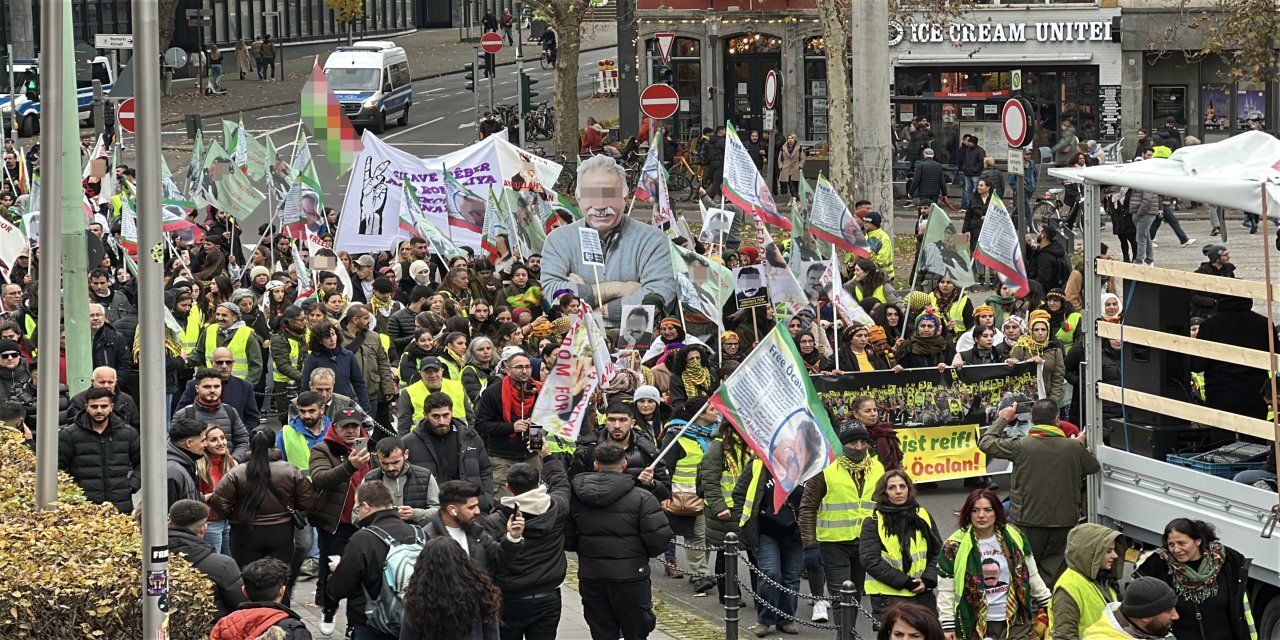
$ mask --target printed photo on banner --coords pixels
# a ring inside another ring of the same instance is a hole
[[[748,266],[734,269],[735,288],[734,293],[737,306],[741,309],[769,305],[769,295],[767,283],[761,266]]]
[[[795,489],[803,480],[821,473],[828,464],[828,445],[820,429],[807,408],[802,408],[787,416],[775,433],[769,448],[772,472],[778,484],[789,492]]]
[[[786,266],[775,266],[770,264],[756,266],[763,270],[767,284],[770,303],[773,307],[778,317],[790,318],[802,309],[815,307],[816,299],[806,294],[801,284]]]
[[[807,261],[802,263],[803,285],[805,295],[811,300],[816,302],[821,298],[829,298],[828,294],[829,286],[823,284],[822,280],[830,261]]]
[[[986,426],[994,421],[995,412],[1004,397],[1017,394],[1038,398],[1035,363],[1023,363],[1012,367],[1002,364],[976,365],[939,372],[935,368],[907,369],[897,373],[889,371],[859,372],[813,379],[815,387],[837,420],[843,420],[851,414],[853,400],[864,395],[874,398],[886,416],[886,420],[897,428],[975,423]]]
[[[622,310],[622,325],[618,335],[617,345],[620,350],[632,350],[643,351],[648,349],[653,342],[655,336],[653,331],[655,310],[654,305],[623,305]]]
[[[508,235],[511,239],[514,251],[526,260],[535,253],[541,253],[546,237],[539,214],[540,203],[539,196],[531,191],[517,191],[505,188],[503,195],[503,208],[509,213],[510,219]]]
[[[726,209],[710,208],[704,217],[703,226],[699,235],[699,241],[708,244],[724,244],[730,240],[733,234],[732,223],[734,219],[734,211]]]
[[[678,287],[678,298],[687,323],[698,325],[711,324],[721,327],[723,306],[732,298],[734,290],[734,277],[732,271],[704,256],[670,243],[672,265]],[[706,338],[709,334],[699,336]]]
[[[601,267],[605,266],[603,249],[601,239],[598,231],[589,227],[583,226],[578,229],[580,239],[581,253],[582,251],[581,260],[583,264],[591,266]]]
[[[548,186],[555,182],[544,182],[544,176],[548,175],[555,163],[518,148],[514,149],[517,170],[504,182],[504,187],[517,191],[527,192],[536,196],[540,199],[546,201],[555,200],[551,190]],[[558,178],[560,172],[556,171],[553,175]]]

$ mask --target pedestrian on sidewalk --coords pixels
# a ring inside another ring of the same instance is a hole
[[[262,50],[263,40],[259,38],[253,41],[250,47],[250,51],[254,62],[254,66],[259,80],[264,80],[265,78],[262,54]]]
[[[236,62],[240,80],[244,80],[247,74],[253,70],[249,47],[244,39],[240,38],[237,42],[235,50],[236,52]]]
[[[499,23],[504,37],[508,45],[514,45],[514,42],[512,34],[512,18],[509,7],[504,10]]]
[[[220,83],[223,73],[223,57],[220,49],[216,44],[209,47],[208,56],[209,67],[212,74],[212,86],[214,91],[221,93],[222,89]]]
[[[270,39],[270,34],[266,34],[263,38],[261,48],[261,53],[262,59],[260,65],[260,70],[259,74],[261,79],[266,80],[266,73],[268,66],[270,69],[270,77],[271,81],[275,81],[275,61],[276,55],[275,46]]]

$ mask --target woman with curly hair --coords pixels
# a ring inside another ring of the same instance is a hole
[[[465,550],[451,538],[442,536],[428,540],[418,558],[404,596],[404,617],[399,640],[498,640],[499,626],[502,593],[485,570],[474,563]]]
[[[718,388],[719,379],[712,365],[710,350],[704,345],[689,345],[670,352],[665,362],[671,374],[668,393],[671,404],[677,406],[692,397],[708,397]]]
[[[438,292],[446,297],[446,299],[452,301],[461,314],[465,315],[471,304],[470,281],[470,272],[464,267],[454,267],[447,272],[442,282]]]
[[[1030,637],[1039,611],[1046,608],[1050,599],[1050,592],[1039,575],[1029,542],[1024,534],[1008,522],[997,494],[990,489],[979,488],[970,493],[959,513],[957,531],[944,541],[938,563],[937,608],[947,640],[980,640],[984,638],[1023,639]]]
[[[896,343],[898,339],[907,337],[905,315],[902,306],[895,304],[883,304],[870,314],[876,325],[883,329],[886,341],[892,346]]]

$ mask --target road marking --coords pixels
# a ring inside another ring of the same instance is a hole
[[[288,117],[292,114],[284,113],[286,114],[282,114],[268,115],[258,116],[256,119],[260,120]]]
[[[424,93],[431,93],[445,90],[445,88],[443,87],[437,87],[432,89],[424,91],[422,92]]]
[[[468,111],[470,111],[474,110],[474,107],[469,108],[465,108],[454,113],[457,115],[465,113]]]
[[[396,136],[404,134],[422,127],[439,121],[440,120],[444,119],[444,115],[433,120],[413,126],[383,137],[383,141]]]
[[[468,128],[476,126],[475,125],[475,123],[463,123],[458,126],[459,131],[460,130]]]

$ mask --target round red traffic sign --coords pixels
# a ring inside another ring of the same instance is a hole
[[[503,38],[496,32],[491,32],[483,35],[481,39],[481,47],[485,53],[491,54],[495,54],[501,51],[503,47]]]
[[[652,84],[645,88],[640,95],[640,106],[645,115],[658,120],[669,118],[675,114],[679,106],[679,97],[674,88],[665,84]]]
[[[766,109],[773,109],[778,95],[778,73],[774,70],[770,70],[766,76],[764,87],[764,100]]]
[[[1018,99],[1008,99],[1004,105],[1001,112],[1002,131],[1007,143],[1011,147],[1019,148],[1024,145],[1029,134],[1028,118],[1026,108],[1022,101]]]
[[[135,102],[132,97],[121,102],[118,106],[116,112],[116,119],[122,129],[130,133],[136,133],[135,114]]]

